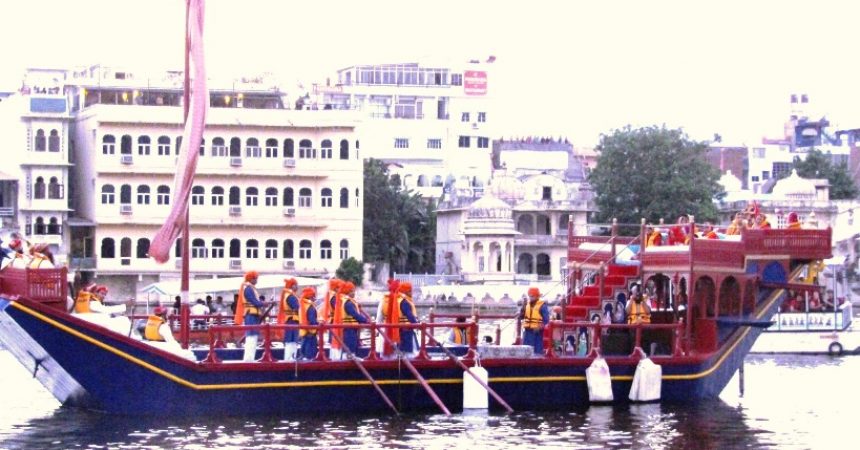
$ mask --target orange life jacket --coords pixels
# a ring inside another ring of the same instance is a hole
[[[382,310],[383,314],[384,322],[388,324],[395,324],[400,322],[400,315],[399,302],[395,305],[390,305],[390,294],[386,294],[383,298]],[[399,328],[391,328],[388,333],[390,338],[395,342],[400,342],[400,332]],[[391,312],[391,317],[389,317],[389,312]],[[391,310],[392,306],[397,306],[392,308]]]
[[[335,304],[333,308],[332,324],[340,324],[344,323],[344,316],[343,299],[340,293],[335,293]],[[331,342],[330,344],[332,348],[338,349],[342,348],[343,330],[341,329],[333,329],[329,332],[337,336],[339,339],[331,338]]]
[[[640,304],[635,301],[631,301],[628,305],[628,324],[643,323],[650,323],[650,312],[644,300]]]
[[[238,300],[236,310],[234,317],[234,323],[237,325],[243,325],[245,315],[259,315],[260,311],[257,307],[246,300],[244,292],[247,287],[251,287],[258,298],[259,298],[257,291],[252,283],[245,281],[241,286],[238,293]]]
[[[298,311],[291,308],[287,300],[290,295],[295,296],[295,292],[285,287],[282,291],[277,319],[277,323],[282,324],[288,321],[298,321]]]
[[[352,303],[356,312],[360,314],[360,307],[354,299],[348,296],[344,296],[342,300],[342,308],[343,310],[341,314],[342,316],[342,323],[348,323],[353,324],[359,322],[355,318],[347,313],[345,308],[346,308],[347,303]]]
[[[534,330],[538,330],[542,328],[543,324],[543,319],[540,313],[540,310],[545,301],[540,299],[533,303],[530,301],[526,303],[524,317],[524,328]]]
[[[92,299],[98,301],[98,298],[91,293],[81,290],[78,294],[75,300],[74,311],[76,313],[88,313],[92,312],[89,304]]]
[[[310,299],[302,298],[300,299],[299,318],[299,325],[310,325],[308,318],[308,313],[309,309],[314,307],[314,302]],[[312,335],[316,335],[317,331],[314,329],[301,329],[298,334],[302,337],[309,334]]]

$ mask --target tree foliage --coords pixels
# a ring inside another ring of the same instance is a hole
[[[607,222],[616,217],[620,223],[638,224],[642,218],[655,224],[661,218],[672,221],[682,214],[694,214],[697,221],[714,220],[718,214],[713,200],[724,194],[718,182],[720,172],[708,163],[706,158],[707,144],[690,140],[682,130],[656,126],[634,129],[627,127],[602,136],[596,149],[598,156],[596,166],[589,176],[589,181],[596,192],[596,202],[599,209],[598,220]]]
[[[337,278],[351,282],[357,286],[361,286],[363,278],[363,263],[350,256],[349,258],[342,260],[340,265],[336,271]]]
[[[798,175],[804,178],[825,178],[829,181],[830,187],[830,199],[834,200],[841,199],[852,199],[858,197],[859,192],[850,175],[846,164],[833,164],[830,159],[819,150],[815,149],[811,149],[804,161],[796,158],[794,162],[794,166],[797,171]]]
[[[419,195],[408,190],[403,190],[399,183],[391,179],[383,162],[371,159],[364,162],[364,257],[366,261],[387,262],[394,271],[401,272],[425,273],[433,271],[435,250],[435,209],[433,204],[422,199]]]

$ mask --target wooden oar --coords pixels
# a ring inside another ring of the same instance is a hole
[[[442,349],[447,356],[458,365],[467,373],[473,377],[494,399],[506,409],[508,413],[513,413],[513,409],[486,383],[473,372],[455,355],[431,334],[427,334],[433,342]]]
[[[341,337],[334,333],[330,333],[330,335],[339,342],[344,350],[366,378],[370,381],[372,385],[383,399],[388,406],[393,410],[395,414],[399,414],[398,410],[364,366],[355,354],[346,346]]]
[[[412,373],[433,400],[446,415],[451,416],[450,412],[429,384],[420,374],[414,366],[393,341],[381,330],[377,328],[377,331],[391,347],[395,350],[402,361]]]

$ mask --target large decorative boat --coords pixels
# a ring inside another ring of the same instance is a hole
[[[518,345],[478,345],[474,331],[469,343],[440,350],[433,337],[464,323],[438,322],[395,326],[416,328],[421,350],[413,359],[400,354],[384,356],[373,340],[358,355],[363,359],[330,361],[325,333],[335,327],[360,327],[365,337],[375,336],[385,325],[319,325],[320,351],[314,360],[282,362],[282,347],[270,337],[288,325],[258,324],[263,337],[256,362],[240,362],[239,350],[220,346],[222,334],[245,330],[248,326],[210,325],[207,345],[186,358],[143,341],[131,330],[116,330],[68,313],[66,269],[3,269],[0,276],[0,340],[33,375],[64,404],[123,414],[217,415],[412,411],[460,409],[464,395],[464,369],[480,365],[486,371],[491,409],[569,409],[590,404],[586,370],[600,358],[607,363],[615,402],[627,402],[638,364],[646,358],[660,367],[660,400],[671,402],[694,402],[718,396],[733,375],[765,326],[769,326],[789,287],[796,289],[805,266],[830,256],[831,230],[820,230],[747,230],[736,240],[693,239],[688,245],[642,248],[641,238],[576,236],[569,230],[570,294],[565,303],[563,319],[550,321],[544,336],[575,334],[580,352],[548,345],[544,355],[531,355]],[[655,296],[650,324],[603,324],[590,318],[638,282]],[[471,320],[464,324],[476,331],[478,324]],[[183,314],[184,327],[188,328],[188,314]]]

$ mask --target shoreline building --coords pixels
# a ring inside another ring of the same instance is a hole
[[[302,102],[302,107],[314,109],[357,110],[363,118],[358,131],[361,136],[362,157],[378,159],[388,164],[390,174],[400,179],[404,188],[410,189],[425,198],[440,199],[445,186],[456,180],[462,185],[467,182],[471,187],[484,186],[491,173],[491,144],[493,112],[491,108],[491,87],[489,83],[495,58],[491,56],[486,61],[472,60],[464,63],[432,62],[393,64],[355,65],[338,70],[336,84],[314,85],[313,96]]]
[[[236,276],[248,270],[306,276],[322,276],[334,273],[343,258],[362,258],[363,168],[355,132],[357,118],[354,112],[289,110],[282,100],[284,93],[260,79],[210,84],[210,103],[195,181],[190,197],[190,271],[192,278]],[[70,72],[66,82],[73,113],[72,145],[75,149],[74,214],[71,236],[74,247],[70,269],[86,273],[118,295],[134,295],[153,282],[179,278],[181,259],[179,240],[168,263],[160,265],[147,256],[150,242],[168,214],[174,192],[173,180],[182,132],[182,72],[169,72],[160,78],[137,78],[137,74],[98,65]]]
[[[31,244],[48,244],[57,264],[67,263],[70,248],[68,240],[70,159],[74,149],[69,146],[70,118],[67,99],[63,90],[64,70],[43,68],[34,68],[27,71],[19,92],[6,96],[0,106],[3,128],[2,136],[5,164],[0,170],[0,215],[3,239],[14,231],[23,234]]]

